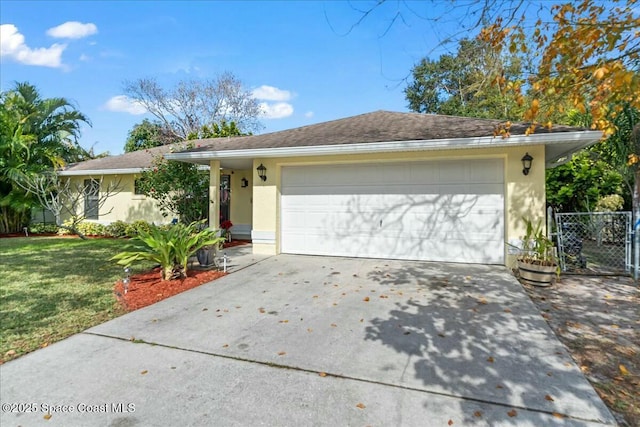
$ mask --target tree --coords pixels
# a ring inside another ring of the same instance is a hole
[[[145,119],[140,123],[135,125],[129,132],[124,148],[124,152],[129,152],[151,148],[158,146],[179,142],[181,139],[175,136],[172,131],[164,126],[161,122]]]
[[[640,109],[640,75],[637,71],[640,64],[640,18],[634,8],[636,0],[611,0],[607,5],[591,0],[571,1],[551,7],[552,21],[538,20],[529,34],[526,15],[515,22],[500,16],[480,31],[479,39],[488,43],[500,52],[520,52],[530,58],[537,68],[529,76],[532,99],[523,115],[524,119],[531,122],[530,132],[539,124],[547,124],[558,109],[564,109],[564,103],[556,100],[569,100],[572,106],[582,112],[589,111],[593,119],[593,128],[604,130],[609,136],[615,132],[614,118],[627,106]],[[506,76],[499,80],[500,86],[518,92],[519,88],[509,82]]]
[[[62,167],[68,162],[83,161],[91,156],[78,144],[81,123],[89,123],[88,118],[77,110],[65,98],[55,98],[43,99],[34,85],[26,83],[16,83],[14,88],[0,94],[0,232],[18,232],[29,222],[31,208],[37,205],[36,199],[17,184],[16,180],[25,176],[33,176],[50,169]]]
[[[235,122],[240,131],[245,132],[258,131],[261,127],[258,118],[261,113],[258,101],[253,97],[250,91],[244,89],[240,80],[230,73],[225,73],[215,79],[209,80],[195,80],[181,81],[172,89],[164,89],[154,78],[142,78],[137,80],[125,82],[124,87],[125,94],[145,107],[149,113],[153,114],[175,137],[186,140],[190,134],[197,133],[206,125],[211,126],[222,121]]]
[[[161,154],[154,158],[152,168],[143,172],[138,182],[141,190],[144,194],[156,200],[164,216],[178,215],[181,222],[186,223],[202,220],[208,218],[209,182],[209,172],[194,164],[183,162],[166,160]],[[184,144],[184,146],[174,148],[178,150],[193,148],[193,144]]]
[[[223,137],[242,136],[251,135],[251,133],[242,133],[234,121],[228,122],[226,120],[222,120],[220,124],[214,123],[210,126],[204,125],[198,133],[189,133],[187,140],[202,139]]]
[[[24,175],[17,179],[16,183],[30,195],[34,196],[41,206],[49,210],[54,216],[58,227],[67,229],[81,238],[87,238],[78,230],[78,226],[85,218],[83,206],[86,194],[84,183],[77,183],[73,186],[70,178],[61,178],[53,169],[34,175]],[[113,180],[104,186],[104,177],[97,181],[98,191],[96,205],[98,212],[109,198],[119,193],[121,189],[119,180]],[[63,215],[70,219],[70,223],[62,223]]]
[[[486,118],[508,119],[515,120],[523,112],[522,101],[518,106],[518,98],[502,91],[500,87],[490,85],[491,81],[506,74],[511,81],[521,81],[523,77],[521,63],[522,59],[514,55],[504,58],[486,43],[476,40],[462,39],[459,44],[456,54],[444,54],[437,60],[423,58],[412,70],[412,80],[404,90],[411,110],[417,112]]]

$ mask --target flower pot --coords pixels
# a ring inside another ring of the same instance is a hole
[[[534,286],[547,287],[552,284],[556,276],[557,265],[545,265],[538,263],[525,262],[518,259],[518,267],[520,279],[525,283]]]
[[[196,253],[196,257],[200,265],[204,267],[216,267],[216,261],[215,259],[217,252],[216,248],[212,246],[213,247],[209,247],[198,249]]]

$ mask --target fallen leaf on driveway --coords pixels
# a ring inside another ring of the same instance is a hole
[[[48,413],[49,414],[46,414],[42,417],[46,420],[47,420],[51,419],[52,415]]]
[[[281,351],[277,353],[279,356],[282,356],[286,354],[286,352],[282,351]]]
[[[514,409],[512,410],[507,413],[509,417],[513,417],[517,416],[517,411]]]
[[[141,375],[144,375],[148,373],[148,370],[143,370],[142,372],[141,370]]]
[[[625,376],[629,374],[628,370],[627,369],[624,365],[620,364],[619,367],[619,369],[622,375]]]
[[[491,357],[487,358],[487,361],[491,363],[495,362],[494,361],[494,358],[490,356]]]
[[[337,327],[338,326],[334,323],[333,323],[329,326],[333,327]]]
[[[479,300],[478,298],[478,302],[481,304],[485,304],[486,306],[487,302],[486,298],[482,297]]]
[[[279,323],[288,323],[288,320],[280,320]]]
[[[506,313],[511,313],[512,311],[512,310],[507,308],[507,309],[502,310]]]
[[[482,416],[482,412],[480,411],[475,411],[474,414],[475,417],[480,417]]]
[[[324,377],[328,376],[327,375],[325,372],[321,372],[320,371],[319,376]]]
[[[565,415],[555,412],[553,412],[553,416],[557,418],[565,418]]]
[[[262,308],[259,308],[259,312],[263,314],[266,312],[264,308],[260,307]]]
[[[359,403],[355,406],[358,407],[359,409],[363,409],[367,407],[362,403]]]
[[[453,420],[449,419],[448,421],[448,425],[450,426],[454,424]]]
[[[225,344],[221,347],[225,348],[229,347],[229,344]]]
[[[545,394],[545,400],[550,401],[554,401],[554,400],[551,396],[547,394],[546,396]]]
[[[370,298],[369,297],[365,297],[363,300],[363,301],[368,302],[370,301]]]

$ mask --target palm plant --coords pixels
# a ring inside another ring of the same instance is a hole
[[[63,166],[67,163],[86,159],[90,156],[78,143],[82,122],[89,123],[89,119],[63,98],[42,99],[35,86],[26,83],[17,83],[13,89],[0,94],[0,206],[3,221],[0,225],[0,232],[20,231],[28,220],[30,209],[38,203],[15,183],[23,177],[36,175],[47,169],[55,169]]]
[[[199,221],[186,225],[181,223],[165,228],[152,225],[148,231],[140,230],[139,235],[131,240],[132,246],[127,250],[119,253],[110,259],[124,266],[129,266],[138,261],[151,261],[160,264],[162,271],[161,276],[162,280],[168,280],[186,277],[188,261],[191,256],[195,254],[197,250],[207,246],[216,246],[223,242],[224,238],[219,236],[218,230],[208,229],[199,230],[204,222]]]

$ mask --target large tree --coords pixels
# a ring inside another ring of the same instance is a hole
[[[44,171],[61,167],[67,163],[85,160],[90,156],[78,143],[82,123],[89,123],[89,119],[64,98],[42,98],[35,86],[27,83],[16,83],[13,89],[0,94],[0,232],[19,232],[29,223],[31,207],[37,206],[37,200],[17,184],[17,180],[36,175]]]
[[[124,152],[130,152],[178,142],[182,139],[177,137],[176,137],[171,130],[158,121],[152,121],[145,119],[140,123],[135,125],[129,132],[124,148]]]
[[[173,88],[164,88],[154,78],[142,78],[124,83],[124,91],[127,96],[145,107],[147,111],[153,115],[175,136],[183,140],[188,139],[189,135],[199,133],[205,125],[210,126],[223,121],[235,123],[241,132],[245,133],[259,130],[262,126],[259,121],[261,110],[258,102],[248,90],[244,88],[242,82],[232,74],[227,72],[214,79],[192,80],[179,81]]]
[[[436,61],[426,57],[412,68],[412,78],[405,90],[405,94],[412,111],[428,113],[487,118],[510,119],[515,121],[523,111],[521,97],[516,97],[509,93],[505,93],[499,85],[491,85],[499,77],[508,76],[509,80],[520,82],[523,78],[521,59],[515,55],[503,57],[487,43],[477,40],[462,39],[456,53],[442,55]]]

